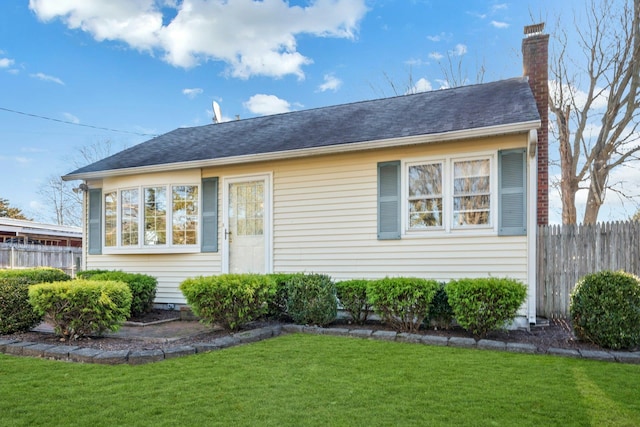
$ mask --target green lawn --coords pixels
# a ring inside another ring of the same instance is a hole
[[[409,426],[457,425],[482,426],[640,426],[640,366],[555,357],[460,349],[347,338],[297,334],[283,336],[254,344],[139,366],[109,366],[69,363],[0,355],[0,426],[114,426],[118,425],[251,426]]]

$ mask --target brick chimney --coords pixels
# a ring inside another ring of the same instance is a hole
[[[548,49],[549,35],[543,33],[545,23],[524,26],[524,38],[522,42],[523,68],[523,74],[528,77],[528,81],[534,95],[541,120],[541,127],[538,131],[537,159],[538,163],[537,202],[537,225],[548,225],[548,211],[549,207],[548,190],[548,105]]]

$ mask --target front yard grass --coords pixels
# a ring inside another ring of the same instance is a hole
[[[439,347],[338,337],[294,334],[215,352],[190,356],[139,366],[109,366],[71,363],[0,355],[0,426],[90,426],[139,425],[162,426],[186,425],[255,426],[430,426],[444,425],[487,426],[640,426],[640,366],[555,357]]]

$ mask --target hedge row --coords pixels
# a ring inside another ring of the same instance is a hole
[[[218,276],[201,276],[183,281],[179,287],[195,314],[207,322],[218,324],[229,330],[237,330],[247,323],[265,316],[280,319],[288,318],[299,324],[326,325],[336,320],[338,300],[356,323],[364,323],[372,307],[382,320],[398,331],[411,332],[418,330],[426,319],[444,327],[449,327],[454,316],[460,325],[477,336],[483,336],[491,330],[503,327],[513,319],[526,297],[526,287],[515,280],[490,278],[452,281],[446,285],[435,281],[416,278],[388,278],[376,280],[351,280],[334,283],[329,276],[318,274],[274,274],[266,275],[244,274],[226,274]]]

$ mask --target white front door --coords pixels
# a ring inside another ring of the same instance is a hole
[[[269,240],[270,232],[269,209],[269,176],[264,176],[236,178],[225,180],[224,215],[224,246],[226,255],[225,272],[232,273],[266,273],[270,271],[270,245]]]

